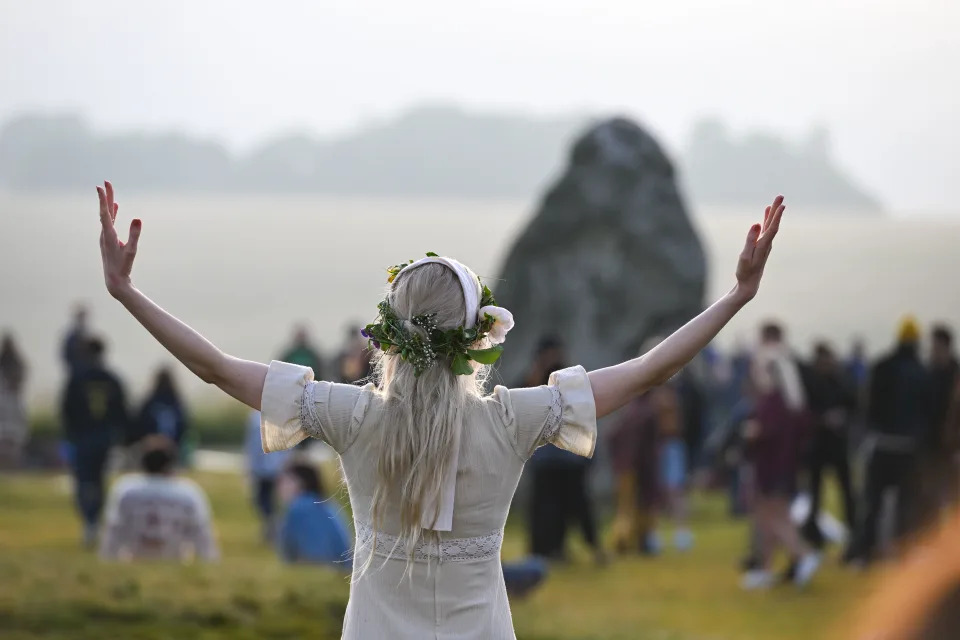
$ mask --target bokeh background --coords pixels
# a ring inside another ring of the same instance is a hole
[[[778,318],[798,353],[807,354],[814,340],[827,339],[842,353],[859,338],[873,357],[890,346],[902,315],[960,327],[960,297],[956,293],[960,215],[952,190],[960,180],[960,89],[943,71],[960,58],[960,5],[932,0],[769,2],[494,1],[475,6],[429,0],[349,2],[162,2],[40,0],[0,5],[0,329],[14,336],[29,367],[24,395],[32,433],[21,469],[0,474],[0,629],[11,638],[63,637],[337,637],[348,590],[343,576],[320,569],[285,567],[262,545],[239,455],[246,411],[178,368],[174,372],[190,408],[194,468],[188,472],[209,492],[224,555],[219,567],[105,566],[80,548],[67,475],[58,461],[58,401],[65,379],[59,351],[73,308],[84,304],[135,404],[142,398],[156,369],[172,361],[102,288],[94,184],[110,178],[117,187],[123,225],[135,216],[145,221],[135,278],[139,288],[233,355],[265,361],[280,355],[298,324],[330,360],[340,351],[349,326],[371,320],[384,286],[384,267],[429,251],[455,256],[495,283],[512,246],[538,210],[544,192],[564,171],[574,138],[599,119],[617,115],[635,120],[658,141],[675,166],[677,183],[707,261],[706,303],[728,290],[745,232],[772,196],[782,191],[790,206],[761,294],[718,338],[719,350],[753,344],[760,321]],[[747,538],[745,522],[728,518],[717,492],[695,494],[692,521],[699,543],[689,554],[618,560],[596,569],[582,547],[531,597],[513,606],[520,638],[804,638],[825,636],[871,591],[877,579],[828,565],[809,590],[746,594],[737,589],[737,561]],[[509,526],[504,558],[525,554],[525,520],[519,507]],[[609,488],[596,479],[603,524],[610,520]],[[335,462],[323,466],[336,487]]]

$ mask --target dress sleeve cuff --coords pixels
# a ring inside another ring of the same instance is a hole
[[[552,438],[552,442],[561,448],[584,457],[592,457],[595,449],[597,434],[596,407],[592,388],[586,371],[581,365],[556,371],[551,375],[548,384],[554,386],[559,390],[562,412],[561,425],[557,434]]]
[[[302,406],[306,385],[313,383],[313,370],[307,367],[272,360],[265,379],[261,403],[261,436],[263,451],[267,453],[291,448],[309,436],[304,427]]]

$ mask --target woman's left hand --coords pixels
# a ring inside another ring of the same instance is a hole
[[[762,225],[758,224],[753,225],[749,231],[745,245],[739,259],[736,271],[737,285],[737,293],[744,301],[749,300],[756,296],[767,260],[772,248],[772,242],[778,231],[782,215],[785,209],[783,195],[778,195],[770,206],[766,207]]]

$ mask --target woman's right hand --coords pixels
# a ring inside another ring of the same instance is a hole
[[[131,275],[141,229],[141,221],[135,218],[131,223],[128,241],[125,243],[119,239],[115,226],[119,205],[115,202],[113,185],[105,180],[104,187],[97,186],[99,199],[101,227],[100,246],[105,282],[108,292],[117,299],[127,290],[131,288]]]

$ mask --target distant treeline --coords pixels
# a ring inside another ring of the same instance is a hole
[[[542,190],[566,162],[567,147],[590,122],[589,117],[544,118],[472,113],[453,107],[423,107],[337,137],[321,138],[304,133],[272,139],[243,155],[232,155],[222,143],[171,133],[105,134],[94,130],[76,115],[56,116],[27,115],[9,121],[0,130],[0,187],[14,189],[72,190],[86,188],[107,176],[128,190],[308,192],[343,195],[487,197],[528,197]],[[718,123],[698,125],[683,159],[678,162],[682,179],[697,204],[732,205],[765,201],[773,191],[789,192],[793,202],[849,209],[878,210],[878,204],[838,170],[831,161],[825,133],[816,133],[809,141],[795,146],[772,136],[753,135],[737,140]]]

